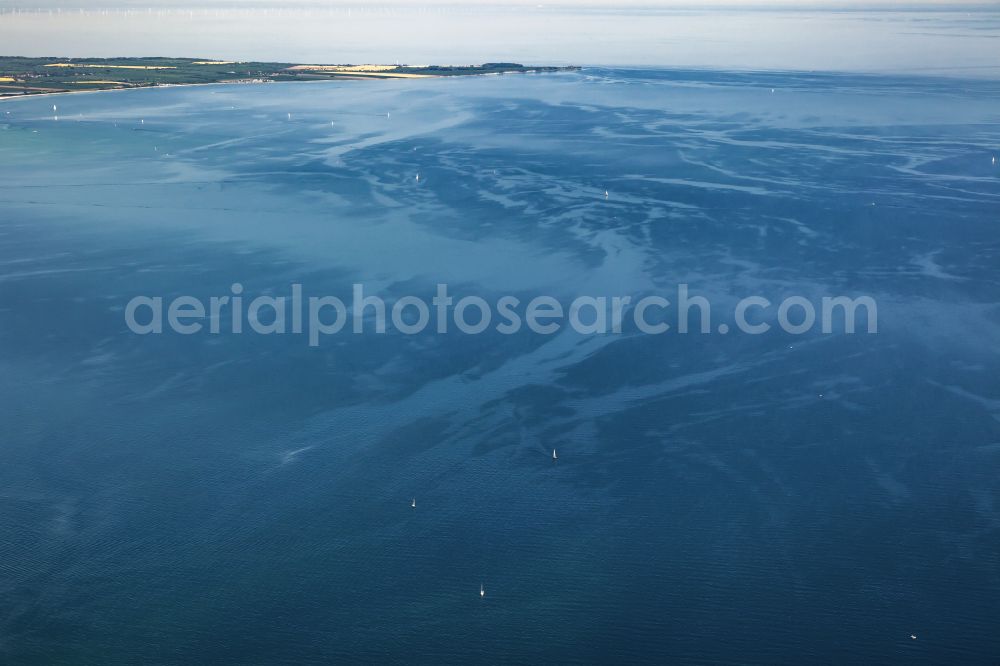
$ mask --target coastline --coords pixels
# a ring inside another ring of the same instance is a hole
[[[28,58],[16,56],[0,56],[0,100],[45,96],[165,87],[205,85],[245,85],[269,83],[344,80],[374,80],[444,78],[455,76],[478,76],[525,73],[547,73],[576,70],[580,67],[524,65],[510,62],[498,62],[475,65],[332,65],[284,63],[207,61],[188,58],[120,58],[102,59]]]
[[[0,103],[11,100],[33,99],[43,97],[91,94],[110,93],[183,87],[227,86],[248,85],[261,85],[273,83],[284,83],[275,81],[262,81],[253,84],[249,83],[232,83],[214,82],[194,83],[160,84],[152,85],[96,89],[88,90],[64,90],[51,92],[0,96]]]
[[[0,103],[7,101],[33,99],[44,97],[108,93],[118,93],[128,91],[150,90],[183,87],[236,86],[283,84],[317,84],[341,81],[368,82],[408,81],[413,79],[386,77],[339,76],[323,79],[294,80],[282,81],[262,81],[250,83],[238,83],[216,82],[166,84],[84,90],[66,90],[51,92],[0,96]],[[435,79],[454,78],[440,75],[428,75],[417,78],[426,79]],[[496,76],[496,74],[470,74],[464,76]],[[527,74],[540,72],[512,72],[509,74]]]
[[[205,86],[214,85],[235,85],[233,84],[209,83],[189,83],[187,84],[167,84],[147,86],[122,87],[116,88],[107,88],[88,90],[68,90],[52,92],[39,93],[16,95],[8,95],[0,96],[0,103],[7,101],[14,100],[33,99],[43,97],[107,93],[164,88]]]

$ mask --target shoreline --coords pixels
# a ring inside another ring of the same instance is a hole
[[[68,90],[52,92],[23,94],[19,95],[6,95],[0,96],[0,102],[12,100],[32,99],[43,97],[72,95],[108,93],[150,89],[180,87],[206,86],[211,85],[226,85],[213,82],[210,83],[168,84],[148,86],[141,86],[114,88],[108,88],[88,90]]]
[[[498,76],[500,73],[475,73],[477,74],[445,75],[425,75],[407,78],[401,77],[345,76],[297,80],[242,82],[226,82],[174,83],[86,90],[66,90],[50,92],[0,96],[0,102],[58,96],[107,93],[185,87],[228,86],[232,87],[259,85],[325,83],[341,81],[377,81],[381,82],[396,81],[411,81],[419,79],[436,79]],[[504,75],[524,74],[547,74],[577,70],[581,68],[561,68],[554,72],[532,71],[519,71],[505,72]]]
[[[475,65],[304,64],[248,61],[239,63],[168,57],[74,58],[0,56],[0,100],[51,95],[60,95],[148,88],[205,85],[246,85],[268,83],[342,80],[373,80],[439,78],[525,73],[550,73],[580,69],[574,66],[528,65],[511,62],[491,62]]]
[[[183,87],[262,85],[272,83],[283,83],[275,81],[264,81],[256,83],[243,83],[239,84],[233,83],[214,82],[194,83],[162,84],[143,86],[138,86],[84,90],[67,90],[51,92],[0,96],[0,103],[11,100],[33,99],[43,97],[90,94],[111,93],[129,91],[148,90]],[[296,81],[288,81],[288,83],[296,83]]]

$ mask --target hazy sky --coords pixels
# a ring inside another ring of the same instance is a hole
[[[897,11],[905,3],[886,1],[891,9],[861,9],[851,0],[836,2],[839,11],[807,9],[789,0],[769,0],[770,11],[750,11],[748,0],[717,0],[714,7],[690,8],[690,3],[658,1],[636,9],[644,0],[611,0],[583,9],[584,3],[566,0],[515,0],[501,4],[461,3],[425,0],[368,3],[320,0],[213,0],[209,3],[180,0],[100,0],[97,4],[58,0],[16,0],[16,6],[64,8],[11,14],[9,0],[0,2],[0,45],[3,55],[82,57],[145,56],[184,56],[222,59],[330,63],[462,64],[514,60],[531,64],[558,64],[891,72],[1000,77],[1000,3],[970,11],[956,3],[933,2],[937,10]],[[774,8],[779,2],[796,8]]]
[[[353,6],[357,7],[394,6],[426,7],[435,6],[472,7],[494,5],[625,8],[677,8],[700,9],[707,7],[734,8],[770,8],[777,7],[798,9],[881,8],[933,7],[950,8],[971,6],[1000,8],[1000,0],[989,2],[971,2],[967,0],[821,0],[814,2],[799,0],[646,0],[501,0],[485,2],[463,2],[459,0],[378,0],[374,2],[363,0],[208,0],[38,0],[0,0],[0,7],[37,8],[68,7],[102,8],[113,7],[168,7],[189,8],[231,6],[314,6]]]

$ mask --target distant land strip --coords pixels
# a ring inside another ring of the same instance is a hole
[[[306,81],[340,79],[399,79],[520,73],[537,73],[576,70],[580,67],[530,66],[507,62],[486,63],[479,65],[449,65],[305,64],[270,62],[243,62],[187,58],[36,58],[0,56],[0,98],[36,94],[175,85],[230,83],[262,83],[280,81]]]

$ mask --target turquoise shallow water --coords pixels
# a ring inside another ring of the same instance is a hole
[[[1000,116],[995,82],[867,76],[585,69],[583,73],[467,79],[173,88],[20,100],[0,104],[0,396],[0,655],[6,663],[323,663],[350,658],[383,662],[608,662],[785,663],[804,660],[990,663],[998,654],[1000,412],[997,213],[1000,200]],[[712,301],[714,324],[744,295],[872,295],[880,305],[878,334],[662,335],[497,334],[335,335],[311,349],[303,335],[133,335],[122,311],[135,295],[223,295],[237,281],[251,294],[287,294],[292,283],[347,299],[356,281],[389,299],[411,293],[429,300],[440,281],[462,296],[668,294],[681,281]]]

